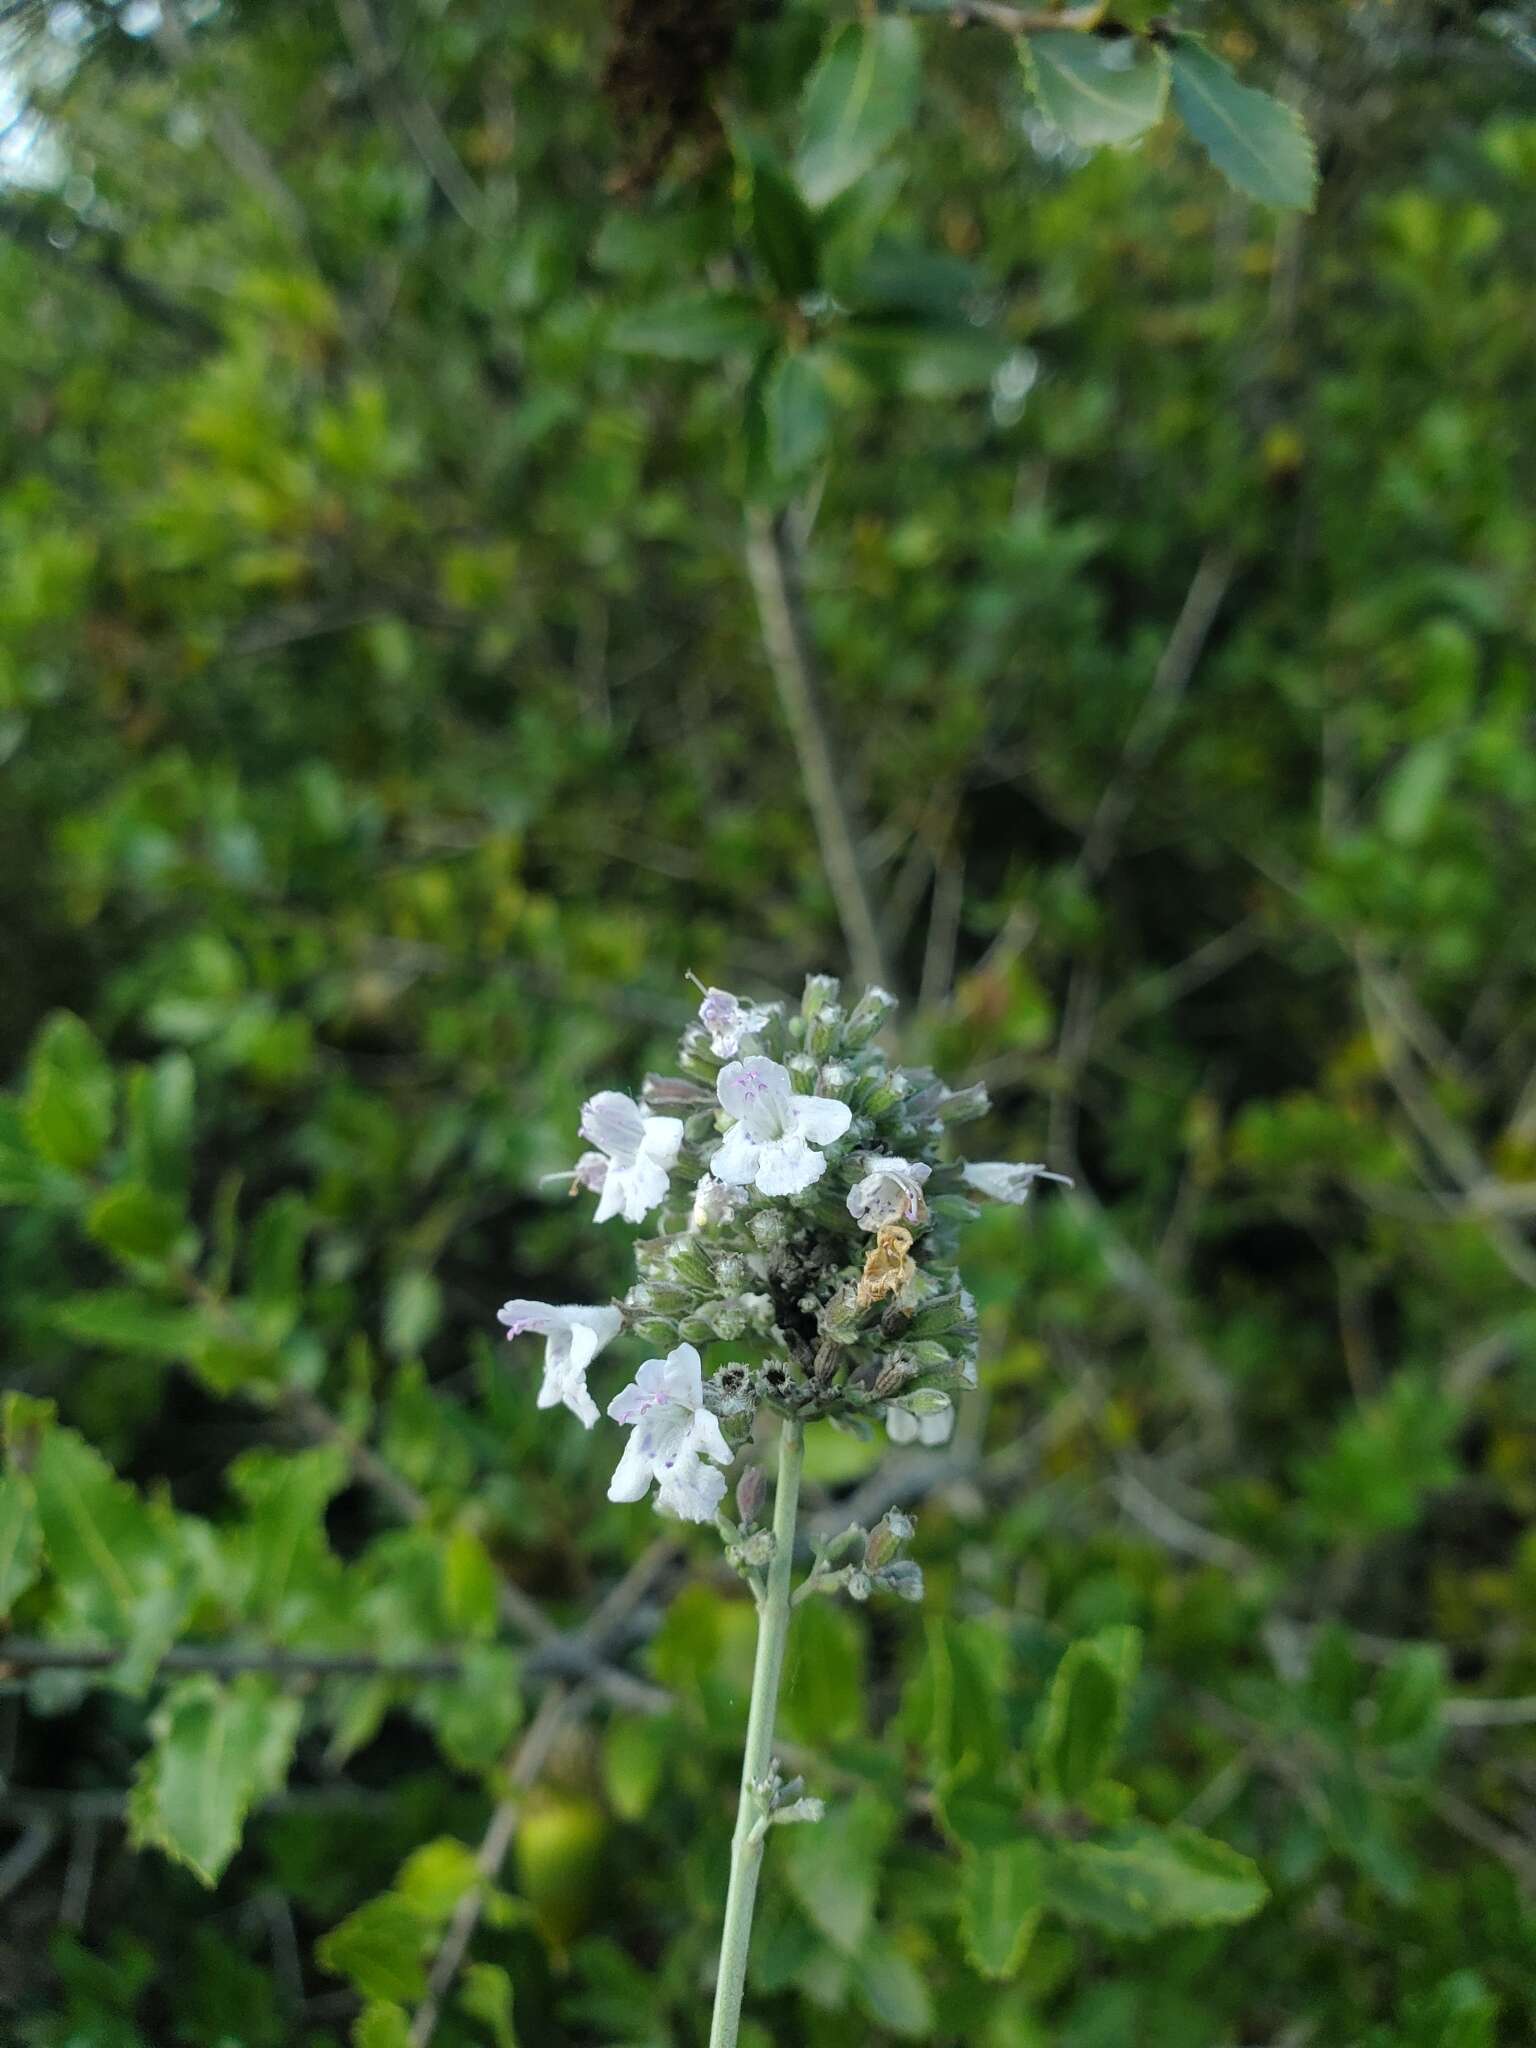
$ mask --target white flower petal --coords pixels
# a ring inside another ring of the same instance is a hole
[[[640,1447],[637,1431],[631,1435],[612,1477],[608,1490],[608,1498],[615,1502],[632,1502],[642,1499],[649,1489],[652,1477],[651,1467]]]
[[[644,1138],[644,1118],[638,1105],[628,1095],[615,1091],[601,1091],[590,1098],[583,1106],[580,1121],[580,1132],[618,1164],[627,1165],[632,1161]]]
[[[690,1445],[697,1455],[714,1459],[721,1464],[730,1464],[732,1455],[729,1445],[723,1434],[718,1419],[710,1412],[701,1408],[694,1416],[690,1438]]]
[[[1069,1187],[1073,1184],[1068,1177],[1049,1171],[1044,1165],[1019,1162],[967,1162],[963,1167],[962,1177],[966,1185],[994,1199],[1017,1205],[1027,1200],[1037,1180],[1050,1180]]]
[[[689,1410],[698,1410],[702,1401],[702,1369],[700,1355],[692,1343],[682,1342],[668,1354],[661,1376],[662,1397]]]
[[[723,1474],[713,1467],[696,1460],[681,1462],[658,1486],[657,1506],[696,1524],[712,1522],[726,1493],[726,1482]]]
[[[730,1130],[710,1161],[710,1172],[719,1181],[733,1185],[749,1185],[754,1181],[758,1168],[760,1146],[743,1123],[737,1122]]]
[[[795,1095],[791,1107],[791,1128],[810,1142],[820,1145],[833,1144],[846,1133],[852,1121],[852,1110],[848,1104],[833,1098]]]
[[[721,1070],[717,1083],[718,1100],[726,1111],[740,1120],[751,1134],[759,1139],[776,1137],[787,1128],[786,1119],[793,1092],[789,1074],[783,1066],[761,1055],[731,1062]]]
[[[786,1137],[766,1142],[760,1145],[755,1184],[762,1193],[769,1195],[787,1195],[801,1192],[822,1178],[826,1165],[824,1156],[807,1145],[801,1136],[793,1134]]]
[[[640,1146],[640,1155],[664,1171],[669,1169],[676,1163],[684,1137],[684,1125],[681,1119],[665,1116],[650,1116],[645,1118]]]

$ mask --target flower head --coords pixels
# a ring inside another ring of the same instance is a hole
[[[699,1019],[710,1037],[711,1049],[718,1058],[733,1059],[738,1052],[743,1038],[761,1029],[769,1014],[766,1010],[744,1004],[730,992],[712,986],[706,989],[698,1011]]]
[[[640,1368],[634,1381],[609,1404],[608,1415],[631,1429],[630,1438],[609,1486],[609,1499],[619,1502],[639,1501],[656,1484],[656,1504],[686,1520],[705,1522],[712,1520],[726,1491],[724,1476],[705,1460],[727,1466],[732,1456],[717,1420],[704,1406],[701,1361],[695,1346],[682,1342],[663,1359],[649,1359]]]
[[[963,1177],[966,1185],[991,1198],[1015,1205],[1025,1203],[1037,1180],[1053,1181],[1068,1187],[1074,1185],[1069,1177],[1049,1171],[1043,1165],[1018,1162],[986,1162],[964,1164]]]
[[[803,1191],[821,1178],[827,1162],[819,1148],[842,1138],[853,1120],[848,1104],[824,1097],[795,1094],[787,1069],[770,1059],[759,1056],[731,1062],[721,1070],[716,1088],[721,1106],[734,1121],[709,1165],[714,1178],[735,1185],[754,1185],[764,1195],[787,1195]]]
[[[543,1380],[536,1404],[542,1409],[563,1403],[589,1429],[596,1423],[599,1413],[586,1385],[586,1371],[596,1354],[617,1335],[622,1322],[619,1310],[611,1306],[560,1306],[514,1298],[497,1312],[510,1340],[529,1333],[542,1334],[546,1340]]]
[[[864,1230],[877,1231],[891,1222],[919,1228],[929,1215],[922,1190],[933,1169],[924,1162],[889,1157],[866,1159],[866,1174],[849,1192],[846,1205],[851,1216]]]
[[[580,1130],[599,1150],[583,1155],[576,1170],[578,1182],[600,1192],[594,1220],[602,1222],[618,1214],[631,1223],[638,1223],[667,1196],[670,1169],[676,1162],[685,1132],[681,1119],[646,1115],[630,1097],[615,1091],[600,1091],[587,1101],[581,1113]]]

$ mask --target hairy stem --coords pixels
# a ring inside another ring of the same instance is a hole
[[[774,1544],[760,1614],[753,1680],[709,2048],[736,2048],[755,1899],[767,1831],[759,1825],[763,1812],[755,1788],[765,1780],[770,1766],[776,1712],[790,1615],[790,1589],[803,1444],[803,1425],[787,1417],[782,1426],[773,1526]]]

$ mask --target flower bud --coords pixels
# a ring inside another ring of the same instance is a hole
[[[697,1290],[713,1293],[716,1288],[714,1273],[703,1252],[696,1242],[685,1236],[675,1241],[668,1251],[667,1260],[671,1275]]]
[[[700,1315],[692,1315],[681,1319],[677,1326],[679,1337],[695,1345],[713,1342],[716,1334],[713,1324]]]
[[[759,1518],[767,1497],[767,1478],[762,1466],[752,1465],[744,1471],[737,1485],[735,1498],[738,1519],[743,1529],[749,1528]]]
[[[780,1249],[787,1241],[791,1233],[791,1224],[783,1212],[776,1209],[763,1209],[751,1218],[750,1227],[754,1241],[764,1250]]]
[[[829,1003],[806,1023],[806,1047],[809,1055],[825,1056],[834,1050],[841,1041],[844,1023],[844,1013],[838,1005]]]
[[[939,1102],[937,1113],[942,1122],[949,1126],[976,1120],[986,1115],[991,1107],[988,1092],[984,1084],[978,1083],[965,1089],[947,1092]]]
[[[897,999],[883,988],[871,985],[862,995],[849,1015],[844,1034],[846,1043],[854,1047],[861,1047],[874,1037],[897,1007]]]
[[[649,1318],[634,1325],[635,1333],[647,1343],[662,1351],[670,1350],[678,1340],[678,1327],[673,1321],[656,1318]]]
[[[715,1259],[715,1274],[721,1289],[732,1292],[739,1291],[751,1277],[746,1259],[738,1253],[728,1252]]]
[[[784,1064],[791,1076],[795,1093],[800,1094],[813,1094],[821,1070],[818,1061],[808,1053],[797,1053],[790,1056]]]
[[[898,1559],[883,1566],[875,1576],[874,1583],[882,1589],[910,1602],[921,1602],[924,1593],[923,1574],[920,1566],[911,1560]]]
[[[734,1341],[743,1335],[747,1327],[748,1318],[741,1304],[734,1300],[720,1300],[703,1305],[702,1317],[712,1328],[715,1335],[726,1341]]]
[[[851,1598],[861,1603],[867,1601],[872,1589],[872,1581],[870,1575],[861,1568],[855,1567],[849,1571],[846,1588]]]
[[[702,1084],[688,1079],[651,1073],[646,1075],[641,1092],[642,1099],[647,1107],[669,1114],[687,1113],[707,1106],[713,1111],[714,1097]]]
[[[836,1003],[840,994],[840,982],[836,977],[821,975],[811,975],[806,977],[801,1007],[801,1016],[808,1026],[828,1003]]]

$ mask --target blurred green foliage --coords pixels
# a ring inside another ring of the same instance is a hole
[[[817,1444],[807,1470],[813,1521],[916,1503],[926,1609],[797,1611],[784,1732],[830,1816],[773,1842],[753,1957],[750,2039],[1070,2048],[1516,2048],[1536,2024],[1536,1638],[1536,763],[1533,720],[1536,164],[1529,11],[1406,0],[1190,8],[1174,106],[1221,164],[1202,49],[1305,109],[1325,173],[1313,215],[1250,205],[1168,120],[1131,152],[1086,150],[1161,101],[1142,43],[1096,116],[1076,41],[1034,49],[1035,105],[1005,35],[886,15],[862,32],[808,4],[698,16],[727,118],[662,74],[637,21],[590,5],[124,7],[8,8],[10,78],[42,124],[13,130],[0,209],[0,1058],[0,1304],[9,1393],[0,1516],[4,2027],[30,2048],[403,2043],[503,1795],[510,1836],[435,2032],[443,2047],[703,2041],[751,1650],[752,1611],[705,1538],[653,1559],[605,1649],[610,1678],[543,1723],[560,1648],[662,1529],[605,1499],[606,1468],[492,1342],[506,1295],[599,1300],[624,1283],[626,1248],[534,1182],[568,1160],[579,1100],[664,1061],[695,971],[747,993],[789,988],[848,944],[745,567],[743,504],[802,571],[833,759],[912,1055],[990,1085],[989,1148],[1074,1171],[1080,1195],[977,1225],[968,1252],[987,1337],[982,1390],[946,1452]],[[1294,124],[1271,111],[1245,189],[1297,172]],[[841,74],[860,34],[882,68],[868,119]]]

